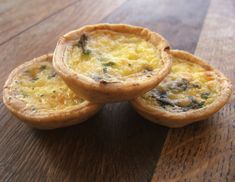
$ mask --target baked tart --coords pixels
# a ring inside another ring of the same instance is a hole
[[[170,50],[169,52],[173,58],[171,71],[167,77],[156,87],[154,89],[131,101],[132,104],[139,114],[153,122],[170,127],[181,127],[196,121],[202,120],[207,118],[222,108],[226,103],[228,101],[232,91],[232,86],[230,82],[222,73],[200,59],[186,52],[177,50]]]
[[[145,93],[153,88],[169,73],[171,64],[171,58],[167,53],[169,46],[166,40],[158,34],[145,28],[121,24],[97,24],[83,27],[77,30],[69,32],[60,38],[54,51],[53,64],[55,69],[73,91],[84,98],[93,102],[101,103],[128,100],[132,99],[140,95]]]
[[[48,54],[34,59],[21,65],[12,71],[4,86],[3,93],[3,100],[8,109],[17,117],[28,124],[34,127],[44,129],[49,129],[63,127],[83,122],[85,120],[97,112],[101,107],[101,105],[95,104],[85,100],[78,96],[73,92],[71,91],[60,77],[55,71],[52,66],[52,54]]]

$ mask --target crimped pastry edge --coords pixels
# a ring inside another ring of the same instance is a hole
[[[223,92],[217,98],[214,102],[207,106],[200,109],[195,110],[191,110],[186,112],[175,113],[167,111],[159,107],[148,105],[144,103],[142,98],[139,97],[131,101],[130,102],[137,112],[145,118],[155,123],[173,128],[182,127],[191,123],[209,118],[213,114],[221,109],[228,101],[231,95],[232,91],[232,85],[230,80],[222,73],[208,64],[200,58],[189,53],[185,51],[177,50],[170,50],[169,53],[174,57],[180,58],[200,65],[206,69],[214,71],[218,75],[219,75]]]
[[[19,66],[14,69],[10,74],[4,86],[3,91],[3,101],[7,108],[18,118],[29,125],[36,128],[43,129],[51,129],[64,127],[80,123],[84,121],[93,115],[101,109],[102,105],[93,103],[88,101],[84,101],[84,102],[67,110],[52,112],[33,113],[27,108],[25,103],[11,95],[11,91],[9,86],[17,75],[20,72],[33,64],[37,64],[43,61],[47,61],[51,62],[52,60],[53,54],[48,54],[33,59],[33,60],[26,62]]]
[[[116,102],[121,101],[130,100],[139,96],[152,89],[170,72],[171,64],[171,56],[167,52],[169,48],[168,42],[160,35],[145,28],[123,24],[97,24],[95,25],[91,25],[85,26],[77,30],[72,31],[66,34],[60,38],[58,42],[54,52],[53,63],[55,69],[58,73],[72,90],[80,95],[84,98],[93,102],[99,103]],[[152,43],[161,49],[161,56],[164,61],[164,66],[159,72],[155,72],[151,79],[146,79],[139,81],[132,80],[132,81],[116,83],[101,84],[97,82],[90,78],[78,73],[71,69],[69,69],[64,60],[66,49],[66,42],[71,41],[78,40],[83,33],[95,31],[96,30],[109,30],[118,32],[135,34],[144,38]]]

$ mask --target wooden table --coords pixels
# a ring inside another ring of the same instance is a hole
[[[149,122],[141,117],[126,103],[107,104],[100,113],[81,125],[49,131],[41,131],[28,127],[13,116],[2,103],[2,96],[0,102],[0,181],[64,181],[127,181],[133,182],[156,181],[193,181],[197,182],[204,181],[235,181],[235,98],[234,93],[231,100],[222,110],[209,119],[180,129],[169,129]],[[235,86],[235,0],[180,0],[176,1],[170,0],[102,0],[98,1],[74,0],[0,0],[0,49],[1,59],[0,74],[0,83],[1,89],[11,70],[18,65],[33,58],[53,51],[58,37],[69,31],[86,24],[91,24],[103,22],[122,23],[144,26],[160,33],[168,39],[173,48],[183,49],[202,57],[226,74]]]

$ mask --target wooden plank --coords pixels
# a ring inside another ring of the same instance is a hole
[[[235,145],[234,141],[235,135],[235,107],[234,92],[233,97],[229,103],[221,111],[217,113],[211,118],[200,123],[195,124],[179,129],[172,129],[170,130],[154,174],[152,181],[196,181],[228,181],[230,182],[235,181]],[[203,58],[226,74],[232,81],[235,86],[235,51],[234,47],[235,43],[235,5],[233,0],[224,1],[222,0],[212,0],[202,31],[195,53],[197,55]]]
[[[0,179],[4,181],[99,181],[149,181],[151,177],[168,129],[149,122],[141,117],[132,109],[128,103],[117,103],[115,104],[107,104],[101,112],[81,125],[50,131],[40,131],[32,129],[23,124],[9,113],[4,106],[0,106],[1,123],[0,134]],[[0,67],[0,84],[3,84],[7,75],[11,69],[25,61],[53,50],[58,36],[68,31],[88,23],[107,22],[126,23],[135,24],[139,21],[138,25],[146,26],[155,30],[159,30],[169,37],[172,36],[167,33],[171,23],[175,30],[180,26],[189,37],[194,37],[199,37],[201,27],[207,6],[202,6],[203,4],[208,5],[208,1],[196,1],[181,0],[177,3],[170,4],[170,0],[158,0],[129,0],[122,5],[123,1],[107,1],[103,0],[98,2],[81,2],[60,12],[17,36],[0,47],[4,67]],[[197,38],[187,46],[187,50],[193,51],[197,42]],[[182,41],[182,35],[178,33],[174,45],[181,45],[177,43]],[[190,28],[194,24],[188,18],[189,17],[196,22],[195,31]],[[161,13],[155,14],[160,4]],[[201,12],[196,11],[198,7],[203,7]],[[163,12],[176,11],[166,15]],[[172,4],[176,8],[169,8]],[[173,17],[179,21],[172,21]],[[167,1],[167,6],[162,5]],[[105,16],[112,12],[111,16]],[[142,7],[148,7],[146,10]],[[152,16],[147,16],[152,13]]]
[[[31,129],[13,118],[4,125],[4,131],[1,131],[0,146],[0,178],[3,180],[15,181],[19,180],[24,181],[96,181],[100,182],[109,181],[146,181],[150,179],[159,148],[157,146],[161,144],[158,138],[162,138],[166,128],[158,126],[140,118],[130,106],[129,104],[118,103],[106,105],[104,109],[94,117],[82,124],[67,128],[50,131],[42,131]]]
[[[20,34],[13,39],[0,46],[1,58],[1,64],[5,66],[0,66],[0,86],[1,88],[10,71],[11,70],[18,65],[33,58],[53,51],[55,47],[58,37],[69,31],[77,28],[83,25],[95,23],[99,21],[110,13],[116,8],[122,4],[126,0],[120,0],[113,2],[110,0],[95,1],[89,0],[91,1],[76,1],[76,3],[64,9],[57,14],[55,14],[44,21],[32,27],[21,34]],[[2,94],[2,89],[0,92],[0,97]]]
[[[177,1],[167,0],[162,1],[150,0],[129,0],[122,8],[117,10],[104,20],[104,22],[121,23],[119,22],[142,26],[149,28],[154,31],[158,32],[164,36],[169,42],[173,48],[182,49],[193,53],[196,47],[200,33],[203,21],[210,1],[208,0],[199,0],[195,1],[181,0]]]
[[[0,45],[1,45],[28,29],[32,26],[59,12],[63,10],[65,8],[69,6],[73,6],[72,5],[77,2],[73,0],[61,0],[63,1],[49,0],[51,1],[45,0],[30,1],[20,0],[8,1],[4,0],[6,1],[1,2],[0,13]]]

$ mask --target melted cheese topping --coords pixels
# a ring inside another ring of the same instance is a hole
[[[150,72],[153,70],[160,69],[163,65],[163,64],[160,58],[160,51],[152,44],[144,39],[133,34],[121,33],[111,31],[103,30],[97,30],[99,31],[92,32],[88,34],[83,34],[77,44],[72,46],[67,52],[67,56],[68,62],[69,67],[79,73],[90,77],[96,80],[104,79],[108,81],[115,81],[128,79],[128,77],[135,75],[141,72],[143,73]],[[81,45],[82,38],[84,45]]]
[[[15,97],[20,100],[26,103],[27,107],[31,108],[31,110],[35,112],[39,110],[43,110],[50,111],[67,109],[76,105],[84,101],[80,98],[79,98],[68,88],[64,82],[55,72],[53,68],[51,63],[46,61],[41,63],[34,66],[32,66],[23,72],[18,75],[17,76],[11,85],[11,88]]]
[[[149,92],[144,95],[143,97],[148,103],[160,106],[165,109],[172,112],[184,112],[193,109],[199,109],[208,105],[212,103],[220,93],[221,89],[218,77],[216,73],[212,71],[209,71],[197,64],[192,63],[182,59],[174,58],[173,60],[173,64],[171,72],[156,88]]]

